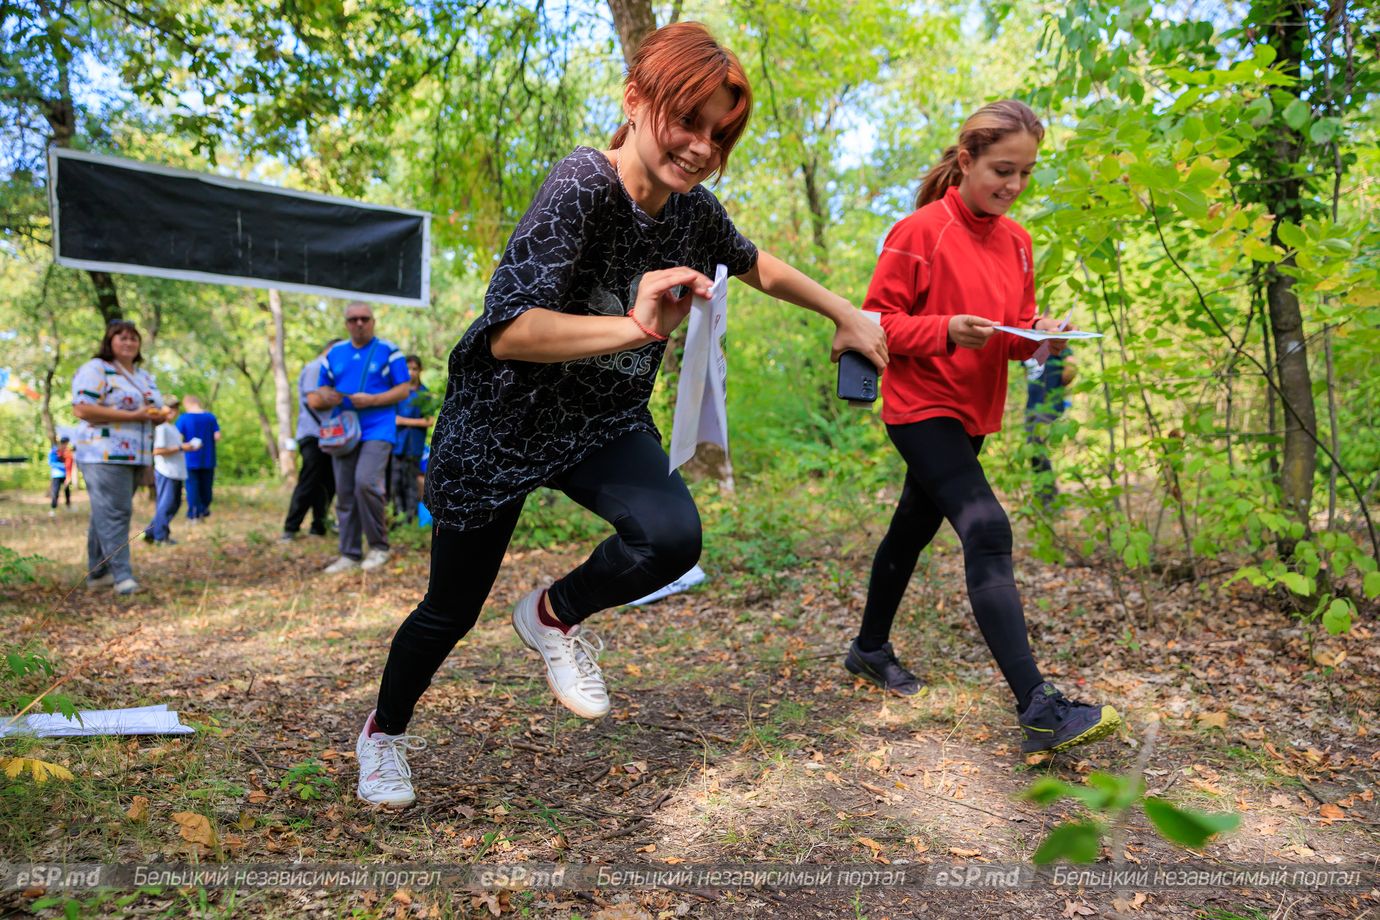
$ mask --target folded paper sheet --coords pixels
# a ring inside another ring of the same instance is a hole
[[[669,456],[671,472],[694,456],[698,443],[709,442],[728,450],[728,433],[725,396],[727,366],[721,343],[726,329],[727,295],[727,267],[718,264],[709,300],[694,298],[689,315],[689,323],[678,388]]]
[[[1001,325],[994,325],[995,329],[1038,342],[1060,339],[1067,340],[1101,338],[1101,333],[1078,330],[1069,330],[1057,332],[1052,332]]]
[[[70,719],[60,714],[32,713],[15,720],[5,717],[0,723],[0,738],[12,735],[35,735],[41,737],[67,737],[109,735],[147,735],[190,734],[195,732],[194,728],[181,724],[178,713],[162,705],[111,710],[83,710],[78,712],[80,719]]]
[[[687,590],[705,581],[707,577],[705,572],[696,564],[686,573],[672,583],[637,600],[630,602],[629,606],[641,606]]]

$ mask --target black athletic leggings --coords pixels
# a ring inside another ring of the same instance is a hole
[[[1043,679],[1031,652],[1021,600],[1014,582],[1012,558],[1012,533],[1008,518],[991,489],[977,456],[984,438],[968,436],[957,418],[935,418],[905,425],[888,426],[888,433],[908,466],[905,482],[894,516],[874,559],[858,645],[864,651],[876,651],[888,640],[894,617],[922,550],[931,542],[943,520],[948,519],[960,538],[964,554],[968,594],[977,624],[1020,707]]]
[[[633,601],[672,582],[696,564],[701,551],[701,528],[697,509],[678,472],[668,473],[668,458],[657,439],[643,431],[619,437],[561,475],[551,484],[613,525],[616,533],[598,546],[586,561],[555,583],[547,594],[553,613],[566,623],[576,624],[598,611]],[[447,655],[475,624],[499,570],[524,501],[518,499],[484,527],[462,531],[437,526],[433,532],[428,592],[394,636],[378,695],[376,723],[380,730],[392,735],[405,731],[418,701]]]

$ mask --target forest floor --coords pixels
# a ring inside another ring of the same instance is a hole
[[[275,544],[285,496],[279,489],[222,488],[207,524],[176,524],[174,548],[133,543],[136,575],[147,590],[126,600],[82,588],[86,508],[49,518],[45,504],[14,492],[0,496],[0,544],[41,557],[37,583],[0,586],[4,635],[38,638],[55,656],[77,705],[96,709],[166,703],[199,728],[195,736],[31,741],[24,754],[68,766],[73,781],[12,781],[0,788],[0,860],[15,862],[595,863],[660,867],[762,863],[850,864],[861,869],[1023,863],[1060,819],[1078,814],[1068,801],[1045,809],[1014,796],[1046,772],[1076,784],[1090,771],[1130,772],[1153,733],[1146,777],[1150,792],[1202,810],[1239,812],[1242,827],[1196,854],[1163,843],[1138,812],[1127,822],[1122,856],[1131,866],[1191,862],[1344,865],[1380,860],[1380,729],[1380,644],[1368,616],[1343,638],[1316,634],[1238,586],[1148,583],[1127,588],[1128,614],[1105,571],[1017,561],[1038,660],[1069,696],[1115,704],[1128,722],[1125,734],[1040,764],[1026,763],[1007,693],[967,610],[960,554],[948,529],[916,575],[893,636],[900,655],[930,685],[923,696],[891,699],[847,674],[839,662],[860,615],[874,533],[841,547],[824,536],[803,561],[766,579],[721,565],[700,588],[643,608],[604,612],[590,624],[609,644],[601,660],[614,703],[610,717],[586,723],[554,703],[534,657],[514,637],[507,612],[518,596],[581,560],[581,545],[511,552],[479,625],[444,664],[410,728],[429,743],[410,757],[419,803],[390,813],[355,800],[354,739],[372,703],[392,632],[424,592],[429,557],[421,530],[399,535],[392,564],[372,575],[324,576],[334,539]],[[228,891],[171,888],[89,894],[70,900],[38,888],[0,893],[0,910],[49,916],[545,916],[611,920],[647,917],[1202,917],[1210,920],[1380,916],[1380,891],[1249,889],[1095,891],[1042,885],[1012,891],[909,888],[719,889]],[[135,526],[152,515],[141,496]]]

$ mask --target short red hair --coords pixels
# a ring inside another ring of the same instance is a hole
[[[653,31],[639,45],[625,76],[625,87],[635,87],[639,95],[649,105],[653,131],[658,135],[675,118],[698,111],[723,86],[734,96],[734,105],[715,128],[714,141],[720,152],[720,163],[714,175],[722,174],[734,146],[742,135],[751,114],[752,92],[746,73],[736,56],[717,42],[705,26],[697,22],[677,22]],[[616,130],[609,146],[617,150],[626,140],[630,125],[625,123]]]

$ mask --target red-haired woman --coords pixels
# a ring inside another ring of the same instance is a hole
[[[559,701],[583,718],[600,718],[610,706],[597,658],[603,644],[580,626],[591,614],[639,598],[682,575],[700,556],[699,513],[678,473],[671,473],[647,404],[668,337],[686,316],[693,295],[708,296],[716,264],[775,298],[819,312],[837,324],[833,353],[859,350],[880,367],[886,363],[885,336],[848,303],[742,237],[704,181],[722,171],[750,116],[751,90],[740,62],[697,23],[677,23],[658,30],[643,40],[625,78],[624,107],[627,118],[604,151],[581,147],[556,164],[513,234],[487,289],[484,310],[450,355],[448,390],[432,439],[426,502],[435,520],[428,593],[394,635],[377,702],[358,739],[359,797],[374,804],[407,805],[415,796],[404,753],[423,741],[405,733],[415,705],[455,643],[472,628],[495,579],[526,495],[543,485],[561,490],[612,524],[615,532],[582,564],[548,587],[528,592],[513,609],[513,624],[523,642],[542,656],[548,683]]]
[[[1014,583],[1011,528],[977,457],[985,437],[1000,429],[1007,387],[1007,362],[1031,357],[1036,343],[995,329],[998,324],[1057,332],[1057,321],[1036,316],[1032,248],[1028,232],[1004,215],[1026,188],[1045,129],[1026,104],[1008,100],[984,106],[963,124],[958,141],[926,177],[917,200],[917,210],[894,226],[887,237],[863,308],[879,313],[893,359],[882,381],[883,422],[908,467],[899,504],[875,556],[861,628],[844,661],[845,668],[897,694],[910,695],[922,689],[919,680],[899,663],[889,641],[892,622],[920,554],[947,518],[962,542],[969,599],[979,627],[1014,697],[1027,752],[1058,750],[1102,738],[1121,724],[1115,709],[1070,701],[1042,676],[1030,648],[1021,599]]]

